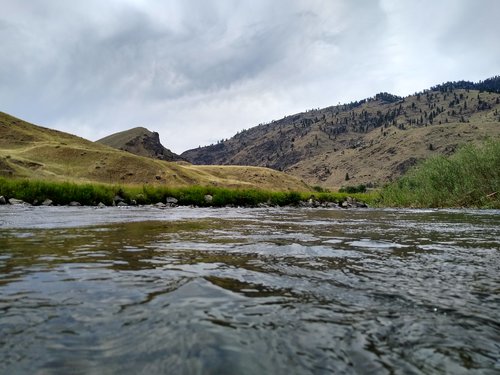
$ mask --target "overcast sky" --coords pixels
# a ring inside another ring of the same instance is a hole
[[[407,95],[445,81],[462,79],[476,81],[500,74],[500,0],[163,0],[0,0],[0,110],[36,124],[54,128],[93,140],[140,125],[159,132],[164,145],[177,153],[233,136],[237,131],[302,111],[365,98],[384,91],[400,95]]]

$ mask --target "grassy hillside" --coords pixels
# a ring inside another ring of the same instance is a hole
[[[334,188],[346,185],[369,184],[381,185],[400,176],[416,163],[435,155],[449,155],[455,152],[460,145],[472,143],[479,144],[489,137],[500,138],[500,76],[480,84],[461,82],[444,84],[423,92],[403,98],[385,93],[379,94],[372,98],[357,102],[304,112],[246,130],[227,140],[221,140],[217,144],[187,151],[181,155],[195,164],[228,164],[264,166],[287,172],[300,178],[312,185]]]
[[[307,190],[307,186],[298,179],[270,169],[253,167],[207,167],[186,165],[137,156],[127,152],[118,150],[65,133],[33,125],[4,113],[0,113],[0,176],[9,177],[17,177],[41,180],[108,183],[113,184],[148,184],[175,187],[198,185],[247,188],[256,188],[270,190],[293,190],[298,191]]]
[[[152,132],[145,128],[141,127],[138,127],[113,134],[97,141],[99,143],[121,150],[130,152],[136,155],[154,158],[166,161],[181,161],[185,160],[165,147],[160,143],[159,134],[156,132]]]

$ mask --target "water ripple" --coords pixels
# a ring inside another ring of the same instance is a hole
[[[500,307],[500,216],[498,211],[396,210],[198,209],[158,210],[147,208],[97,210],[89,208],[1,208],[2,222],[0,229],[0,373],[113,373],[252,374],[259,373],[288,374],[429,373],[500,373],[500,357],[498,311]]]

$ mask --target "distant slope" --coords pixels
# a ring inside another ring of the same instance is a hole
[[[95,142],[104,144],[117,149],[130,152],[136,155],[154,158],[166,161],[186,161],[183,158],[164,147],[161,143],[157,132],[152,132],[143,127],[137,127],[131,129],[113,134],[101,139]]]
[[[374,97],[357,102],[304,112],[290,116],[240,132],[230,139],[214,145],[186,151],[181,156],[195,164],[227,164],[264,166],[287,172],[305,180],[308,184],[334,187],[364,183],[380,184],[398,177],[414,164],[435,154],[452,154],[460,145],[470,142],[480,142],[489,137],[500,138],[500,76],[477,83],[462,81],[442,84],[420,93],[403,98],[385,93],[378,94]]]
[[[138,156],[59,131],[33,125],[4,113],[0,112],[0,176],[72,181],[109,183],[114,184],[154,184],[170,186],[204,185],[229,187],[256,188],[275,190],[307,190],[307,186],[296,178],[270,169],[255,167],[196,166],[173,163]]]

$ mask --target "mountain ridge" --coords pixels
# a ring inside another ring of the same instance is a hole
[[[402,98],[388,93],[379,93],[373,97],[346,104],[311,110],[295,114],[239,132],[230,139],[220,141],[216,144],[185,151],[180,155],[194,164],[251,165],[264,166],[289,173],[311,184],[331,188],[352,184],[380,185],[396,178],[412,166],[434,154],[451,154],[462,144],[469,142],[479,143],[488,137],[500,137],[500,75],[475,83],[467,81],[447,82]]]

